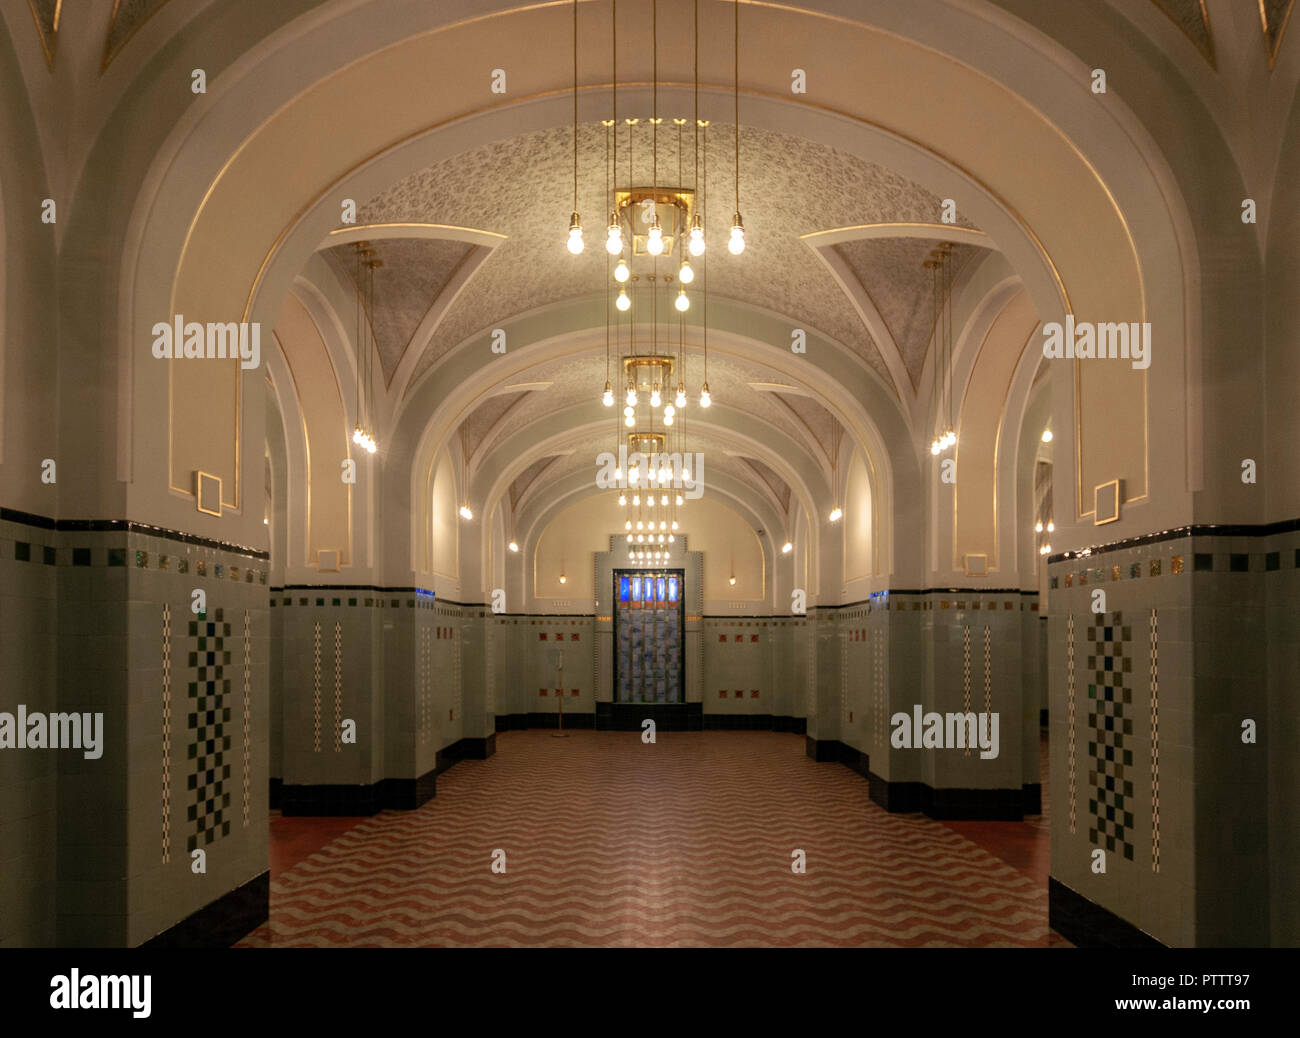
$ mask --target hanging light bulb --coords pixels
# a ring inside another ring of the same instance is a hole
[[[1041,442],[1046,443],[1050,443],[1053,438],[1053,434],[1050,428],[1049,429],[1045,429],[1041,435]]]
[[[674,306],[678,312],[686,312],[690,306],[690,301],[682,287],[679,292],[674,302]]]
[[[623,251],[622,229],[618,219],[617,213],[611,212],[605,245],[607,252],[611,255],[617,255]]]
[[[637,536],[637,543],[644,543],[644,534],[639,533]]]
[[[620,507],[626,507],[626,503],[627,503],[625,494],[620,494],[618,499],[618,503]]]
[[[621,468],[616,466],[614,473],[614,478],[616,482],[621,482],[623,478]]]
[[[611,383],[607,380],[602,397],[602,404],[607,407],[612,407],[614,403],[613,393]]]
[[[663,530],[667,528],[667,524],[665,520],[660,520],[660,529]]]
[[[668,503],[668,497],[665,493],[661,498],[660,505],[666,507]],[[661,521],[661,529],[663,525]]]
[[[362,433],[360,426],[356,426],[352,435],[352,441],[360,445]]]
[[[462,505],[459,509],[459,515],[466,520],[473,520],[473,513],[467,505]]]
[[[626,395],[625,401],[628,406],[635,407],[638,401],[637,392],[634,383],[629,383]]]
[[[620,258],[614,270],[613,276],[618,283],[623,284],[627,282],[630,276],[630,270],[625,259]],[[620,307],[620,309],[626,309],[626,307]]]
[[[678,528],[678,522],[674,519],[671,523],[671,527],[675,532]]]
[[[366,448],[369,453],[374,454],[377,449],[377,442],[371,437],[366,444]]]
[[[572,215],[568,234],[567,247],[570,253],[576,255],[583,252],[584,244],[581,223],[579,214],[575,211]]]
[[[939,438],[935,438],[930,445],[930,453],[936,456],[941,452],[942,448]]]
[[[740,255],[745,249],[745,237],[743,224],[740,213],[737,211],[734,215],[728,246],[729,252],[734,255]]]
[[[650,404],[652,408],[657,408],[661,406],[662,400],[658,385],[656,385],[652,390],[650,398]]]
[[[636,524],[637,531],[644,530],[644,524],[642,520],[638,520]]]
[[[829,514],[829,521],[835,522],[842,518],[843,513],[840,507],[836,506]]]
[[[635,409],[629,405],[625,407],[623,413],[625,417],[634,417]]]
[[[791,542],[785,542],[782,548],[783,554],[787,554],[792,551],[793,546]]]
[[[679,383],[676,394],[675,403],[676,408],[680,409],[685,407],[687,402],[685,388],[684,384]]]
[[[688,250],[690,255],[698,257],[705,251],[705,245],[704,232],[700,215],[697,211],[692,218],[692,222],[688,238]]]
[[[668,543],[675,543],[675,535],[670,533],[668,536]]]
[[[1055,527],[1054,522],[1049,520],[1047,527],[1047,532],[1054,532]]]
[[[665,418],[670,418],[674,416],[676,412],[675,406],[672,404],[667,404],[664,409]]]
[[[665,426],[672,426],[674,423],[674,418],[672,414],[665,413],[663,420]]]
[[[639,508],[641,501],[640,503],[640,498],[639,493],[638,495],[634,495],[633,500],[633,505]]]
[[[1040,534],[1043,530],[1043,524],[1041,520],[1038,520],[1035,525],[1035,532]]]
[[[675,503],[680,508],[683,504],[683,497],[680,493],[676,495],[676,499]]]
[[[646,246],[648,253],[654,256],[658,256],[663,254],[665,247],[662,230],[656,213],[653,217],[648,233]]]
[[[700,399],[700,406],[703,408],[708,408],[711,404],[711,398],[707,383],[704,383],[701,390]]]
[[[519,548],[517,541],[511,540],[508,545],[508,549],[512,552],[518,552]]]
[[[624,312],[628,311],[631,306],[631,300],[627,293],[626,288],[622,288],[616,300],[616,306],[619,311]]]
[[[631,415],[627,415],[624,420],[625,427],[631,428],[635,426],[635,418]]]
[[[628,479],[630,483],[634,484],[638,482],[640,477],[640,472],[639,468],[634,467],[629,469]]]
[[[691,284],[695,276],[694,271],[688,260],[684,259],[679,269],[678,279],[683,284]]]
[[[627,543],[632,543],[633,539],[633,535],[629,532],[626,536]]]

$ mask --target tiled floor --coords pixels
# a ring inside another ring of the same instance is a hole
[[[416,812],[386,812],[371,819],[274,819],[271,920],[240,943],[244,947],[453,945],[460,946],[1059,946],[1065,942],[1046,927],[1046,827],[1028,823],[940,823],[918,815],[890,815],[871,803],[864,779],[842,766],[816,763],[805,757],[803,736],[757,732],[674,733],[645,746],[637,733],[574,732],[563,741],[542,730],[499,734],[497,755],[487,761],[464,761],[439,778],[438,797]],[[795,849],[806,853],[806,874],[790,870]],[[505,873],[492,871],[493,854],[505,852]]]

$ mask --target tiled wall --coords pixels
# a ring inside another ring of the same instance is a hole
[[[61,751],[4,751],[0,752],[0,920],[0,946],[49,946],[55,942],[57,775]],[[31,711],[48,713],[58,709],[55,661],[58,657],[57,635],[59,630],[57,545],[61,542],[57,532],[0,520],[0,710],[14,714],[21,702]],[[92,613],[102,634],[125,633],[125,613],[105,598]]]

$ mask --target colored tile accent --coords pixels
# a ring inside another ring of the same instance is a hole
[[[1129,809],[1135,788],[1126,771],[1133,765],[1133,753],[1126,740],[1133,732],[1133,723],[1124,709],[1132,704],[1132,691],[1128,684],[1133,662],[1125,653],[1131,638],[1131,628],[1124,625],[1122,613],[1102,614],[1099,622],[1088,625],[1087,634],[1093,650],[1086,660],[1092,679],[1088,685],[1090,740],[1087,749],[1092,760],[1088,779],[1092,787],[1089,809],[1092,816],[1088,834],[1091,842],[1133,860],[1134,815]]]

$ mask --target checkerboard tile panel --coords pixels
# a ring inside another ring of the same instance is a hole
[[[187,754],[194,767],[187,780],[188,799],[187,818],[192,828],[186,844],[190,852],[230,833],[230,821],[226,814],[232,800],[226,786],[232,770],[225,757],[233,741],[227,730],[233,713],[225,704],[232,687],[225,670],[231,661],[231,652],[224,647],[231,634],[231,625],[224,621],[222,609],[216,609],[211,620],[204,614],[188,623],[190,647],[188,655],[190,712],[186,721],[191,736]]]
[[[1127,653],[1132,641],[1132,628],[1124,624],[1122,612],[1098,615],[1087,628],[1086,635],[1091,650],[1087,657],[1089,709],[1088,717],[1091,796],[1089,800],[1089,840],[1131,861],[1134,857],[1134,784],[1130,777],[1133,772],[1133,720],[1129,715],[1132,704],[1132,659]]]

